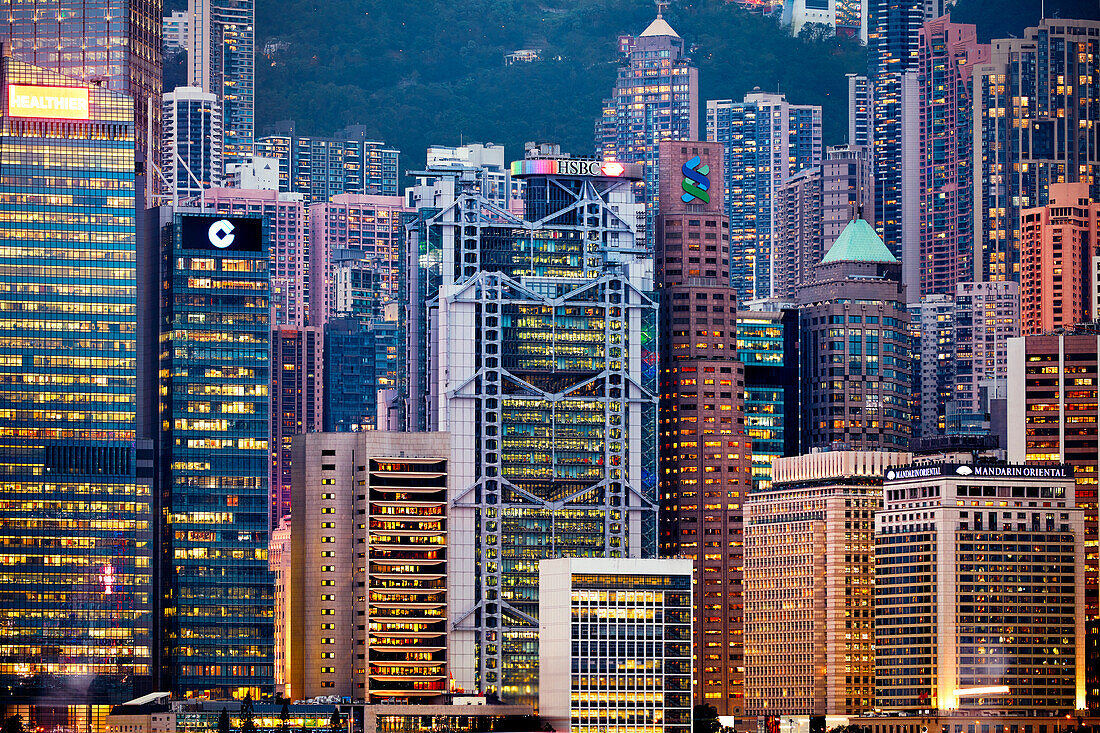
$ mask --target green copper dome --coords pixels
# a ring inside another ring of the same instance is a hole
[[[822,264],[845,261],[880,263],[897,263],[896,259],[867,221],[857,218],[850,222],[835,241],[822,260]]]

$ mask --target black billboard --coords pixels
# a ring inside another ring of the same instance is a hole
[[[181,245],[183,249],[224,251],[229,252],[263,252],[263,235],[262,220],[257,218],[210,216],[182,216],[181,221]]]

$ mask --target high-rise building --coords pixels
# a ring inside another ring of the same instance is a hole
[[[503,208],[509,208],[513,201],[522,197],[522,180],[512,179],[510,168],[506,163],[503,146],[486,143],[474,143],[456,147],[432,146],[427,148],[426,171],[455,171],[470,170],[476,172],[480,180],[482,195]]]
[[[620,48],[626,55],[619,67],[615,86],[611,98],[604,100],[601,117],[595,123],[595,148],[597,156],[604,160],[643,164],[645,180],[636,184],[641,200],[645,201],[646,228],[643,237],[652,247],[659,186],[659,144],[665,140],[695,140],[699,138],[698,119],[699,110],[698,69],[688,55],[685,42],[659,13],[657,17],[638,37],[620,36]]]
[[[279,181],[278,160],[271,158],[265,158],[256,156],[243,163],[232,163],[226,166],[224,181],[226,187],[251,190],[264,190],[279,191]]]
[[[1046,206],[1022,209],[1020,227],[1020,285],[1022,333],[1026,335],[1049,332],[1095,320],[1099,315],[1092,306],[1097,296],[1097,259],[1100,255],[1100,203],[1090,200],[1088,182],[1075,183],[1052,183],[1049,187],[1049,202]]]
[[[448,545],[448,493],[454,465],[449,458],[450,441],[445,434],[369,432],[354,434],[313,433],[294,439],[290,574],[284,580],[289,596],[285,657],[291,699],[338,695],[368,702],[419,702],[448,692],[448,574],[452,541]]]
[[[1085,547],[1085,616],[1088,634],[1087,694],[1090,708],[1100,702],[1100,598],[1098,594],[1098,573],[1097,466],[1100,447],[1096,424],[1100,379],[1097,359],[1100,352],[1100,334],[1093,327],[1082,327],[1065,333],[1026,336],[1009,340],[1007,392],[1016,398],[1008,401],[1008,460],[1016,463],[1073,465],[1076,486],[1075,503],[1084,510],[1084,535],[1077,541]]]
[[[399,347],[402,334],[396,321],[368,321],[361,318],[341,316],[329,319],[324,328],[325,339],[324,378],[324,432],[351,432],[388,429],[379,413],[379,391],[395,389],[397,385]]]
[[[801,321],[802,451],[839,445],[854,450],[907,450],[912,436],[911,393],[913,381],[910,348],[909,317],[905,307],[905,290],[901,282],[901,266],[866,221],[854,218],[814,271],[813,279],[798,292]]]
[[[972,72],[976,64],[988,61],[990,46],[976,42],[976,26],[952,23],[949,15],[923,23],[918,34],[916,77],[919,99],[916,115],[918,173],[904,176],[902,183],[904,207],[912,200],[919,201],[919,236],[904,239],[902,258],[908,297],[913,303],[930,294],[953,296],[957,283],[975,281],[973,214],[973,98]]]
[[[979,269],[983,280],[1020,280],[1021,210],[1048,205],[1051,184],[1088,182],[1090,200],[1100,201],[1100,145],[1094,133],[1100,123],[1100,108],[1093,102],[1100,94],[1100,20],[1075,20],[1048,18],[1023,32],[1020,38],[993,40],[990,62],[974,68],[975,128],[975,239],[981,246]]]
[[[413,191],[412,199],[430,207],[410,229],[408,289],[428,293],[426,307],[416,312],[417,297],[402,298],[422,326],[409,319],[409,365],[426,360],[427,391],[407,397],[427,418],[430,429],[450,432],[452,456],[477,456],[477,460],[454,463],[451,505],[450,595],[455,621],[450,632],[451,670],[458,687],[491,692],[517,702],[535,699],[538,681],[537,581],[534,560],[562,555],[623,557],[652,555],[656,548],[657,456],[657,306],[652,294],[652,256],[635,229],[637,209],[631,184],[641,178],[640,165],[535,151],[512,171],[527,182],[523,217],[506,212],[480,196],[441,180]],[[425,289],[434,277],[441,277],[442,287]]]
[[[749,496],[745,511],[745,660],[746,716],[826,715],[845,716],[868,712],[874,703],[875,644],[874,629],[874,515],[881,506],[883,476],[890,467],[909,462],[909,453],[873,451],[829,451],[774,460],[772,486]]]
[[[597,730],[650,731],[654,733],[690,733],[692,726],[692,563],[682,559],[562,558],[539,561],[539,648],[540,662],[539,713],[559,731]]]
[[[869,0],[868,51],[874,126],[872,137],[874,167],[876,178],[875,211],[875,227],[889,250],[898,258],[902,253],[903,229],[906,237],[919,237],[919,219],[903,222],[903,184],[909,176],[916,176],[920,163],[916,158],[918,134],[917,115],[919,100],[917,77],[920,26],[927,20],[941,17],[955,0]],[[907,201],[910,217],[917,217],[918,200]]]
[[[847,144],[861,147],[867,150],[869,155],[873,148],[874,117],[873,96],[873,83],[866,75],[848,73],[846,77],[848,82],[848,127]]]
[[[49,703],[122,702],[149,682],[151,672],[153,499],[149,475],[152,451],[138,440],[136,335],[137,301],[133,101],[128,95],[6,57],[0,58],[0,87],[6,89],[0,133],[0,238],[5,272],[3,316],[0,327],[0,463],[5,478],[0,486],[0,533],[6,552],[0,584],[0,625],[4,629],[0,660],[0,680],[7,703],[25,697]],[[42,700],[40,687],[39,679],[52,691]]]
[[[729,282],[729,228],[721,195],[709,196],[709,190],[723,191],[722,150],[718,142],[665,141],[660,144],[660,192],[656,231],[656,284],[660,294],[660,408],[659,421],[660,469],[658,488],[661,500],[660,547],[662,555],[691,558],[698,581],[694,587],[695,620],[695,703],[713,705],[721,716],[742,714],[743,660],[741,648],[741,577],[742,504],[751,487],[752,455],[746,433],[744,409],[744,374],[737,350],[737,296]]]
[[[1004,413],[1008,398],[1008,340],[1021,335],[1019,286],[1015,282],[988,281],[974,283],[960,283],[956,286],[954,324],[954,392],[948,414],[948,426],[952,433],[968,433],[987,432],[999,436],[1002,449],[1008,444]]]
[[[728,100],[708,100],[706,111],[707,139],[723,144],[726,212],[730,220],[731,248],[731,281],[742,301],[772,298],[773,225],[777,188],[797,172],[822,164],[822,119],[820,106],[790,104],[782,94],[760,92],[758,87],[739,103]]]
[[[942,294],[933,294],[922,297],[919,303],[909,304],[910,330],[913,345],[914,403],[914,438],[924,439],[950,432],[948,414],[953,408],[956,363],[955,324],[955,297]]]
[[[274,585],[268,562],[270,499],[269,490],[269,386],[270,348],[268,255],[261,216],[226,217],[193,209],[162,208],[150,211],[143,255],[143,286],[159,294],[141,315],[146,364],[142,387],[149,395],[152,427],[157,440],[160,553],[159,562],[161,688],[181,697],[254,698],[273,692]]]
[[[796,308],[785,307],[775,310],[738,311],[737,340],[738,360],[743,364],[745,377],[745,424],[752,451],[752,488],[756,490],[767,488],[772,478],[771,465],[776,457],[798,455],[800,438],[799,349],[799,314]]]
[[[162,27],[162,37],[164,50],[168,53],[177,53],[186,51],[189,37],[188,22],[188,16],[186,12],[180,11],[172,11],[169,15],[163,16]]]
[[[254,118],[255,68],[255,0],[188,0],[187,17],[188,39],[188,83],[218,97],[222,111],[224,164],[243,162],[255,155],[255,122]]]
[[[155,147],[160,126],[160,100],[162,89],[161,5],[153,0],[43,0],[32,4],[9,3],[6,9],[7,30],[0,32],[0,39],[14,58],[67,77],[66,85],[74,81],[106,86],[110,90],[128,93],[133,99],[133,118],[138,161],[158,160],[154,151],[146,151],[147,134],[151,131]]]
[[[792,34],[796,36],[807,26],[826,26],[838,36],[867,41],[867,8],[869,0],[789,0],[783,4],[781,20],[785,25],[790,25]]]
[[[778,187],[775,195],[774,246],[772,251],[773,297],[781,302],[792,302],[796,297],[798,288],[810,278],[813,267],[820,261],[854,216],[873,216],[873,181],[868,150],[852,146],[838,146],[827,148],[826,159],[818,166],[806,169],[794,175]]]
[[[224,169],[222,158],[222,122],[220,105],[216,96],[194,87],[179,87],[163,96],[160,156],[162,193],[173,202],[201,196],[204,190],[221,185]]]
[[[297,136],[291,122],[287,129],[258,139],[255,154],[279,161],[279,191],[301,193],[308,204],[329,201],[333,196],[346,193],[381,196],[399,196],[399,151],[388,147],[384,143],[368,139],[362,126],[354,126],[340,131],[333,137]]]
[[[287,326],[282,325],[271,328],[270,432],[269,438],[270,464],[269,486],[271,497],[270,528],[273,532],[291,511],[292,437],[299,434],[322,431],[323,389],[323,330],[317,327]]]
[[[401,214],[408,211],[403,198],[394,196],[368,196],[357,194],[340,194],[329,201],[310,205],[310,242],[309,265],[310,271],[308,295],[310,325],[322,326],[335,315],[350,315],[381,320],[383,303],[396,297],[398,288],[400,242],[404,234]]]
[[[270,301],[271,305],[270,321],[272,325],[304,326],[307,321],[307,306],[306,295],[310,275],[307,268],[307,223],[301,197],[296,194],[285,194],[274,191],[242,188],[218,188],[206,191],[202,196],[207,209],[226,216],[250,216],[259,215],[263,218],[266,248],[270,255],[269,276],[271,287]]]
[[[277,694],[285,697],[290,694],[287,672],[286,643],[289,614],[291,559],[291,528],[288,517],[281,520],[278,526],[272,530],[268,553],[269,569],[274,574],[275,588],[274,611],[274,666],[275,690]]]
[[[1069,466],[1032,466],[977,462],[921,464],[886,471],[883,509],[875,516],[875,706],[904,714],[930,710],[1055,715],[1071,714],[1085,706],[1084,541],[1081,509],[1075,507],[1073,471]]]

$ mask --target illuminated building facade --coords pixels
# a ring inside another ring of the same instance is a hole
[[[1098,598],[1098,522],[1097,517],[1098,457],[1100,453],[1097,424],[1100,377],[1097,358],[1100,353],[1100,335],[1093,327],[1081,327],[1063,334],[1032,335],[1009,340],[1007,394],[1025,397],[1008,402],[1008,460],[1015,462],[1033,464],[1066,463],[1074,467],[1076,505],[1084,509],[1085,587],[1085,610],[1089,645],[1087,679],[1088,701],[1091,708],[1100,700],[1100,602]]]
[[[813,267],[820,261],[853,217],[861,214],[869,219],[873,213],[873,179],[868,150],[850,145],[829,147],[820,166],[805,169],[784,181],[775,191],[774,246],[772,250],[772,296],[780,302],[793,302],[800,286],[810,279]]]
[[[1008,281],[961,282],[956,286],[954,324],[954,359],[955,363],[954,392],[949,413],[949,426],[952,432],[963,433],[989,432],[1002,436],[1001,447],[1006,445],[1003,416],[999,408],[1008,398],[1008,340],[1021,334],[1019,285]]]
[[[721,143],[724,150],[725,205],[730,224],[731,246],[731,282],[743,302],[772,297],[773,222],[776,191],[781,184],[797,172],[822,164],[822,114],[820,106],[790,104],[782,94],[760,92],[757,88],[738,103],[728,100],[708,100],[706,111],[706,138]]]
[[[351,432],[385,429],[379,418],[378,391],[395,389],[397,385],[399,348],[402,334],[397,323],[393,321],[368,322],[354,317],[331,318],[324,328],[325,339],[324,378],[324,431],[329,432]]]
[[[1049,188],[1049,203],[1043,207],[1023,209],[1021,213],[1020,250],[1021,254],[1020,283],[1022,334],[1027,335],[1045,333],[1095,320],[1098,316],[1093,307],[1097,295],[1094,291],[1097,258],[1100,254],[1100,204],[1090,200],[1088,183],[1052,183]]]
[[[200,195],[204,189],[221,185],[224,168],[222,161],[222,124],[220,107],[216,96],[193,87],[181,87],[163,95],[160,162],[162,193],[173,202]]]
[[[873,99],[873,85],[870,79],[865,75],[848,73],[846,76],[848,84],[848,126],[847,145],[859,146],[867,150],[869,157],[873,147],[874,118]]]
[[[329,201],[310,205],[310,235],[308,304],[310,325],[322,326],[335,315],[354,315],[378,320],[382,319],[382,305],[396,296],[398,286],[400,241],[403,236],[402,214],[407,211],[403,198],[395,196],[368,196],[356,194],[340,194]]]
[[[783,6],[782,23],[791,26],[791,34],[797,37],[804,27],[810,24],[828,26],[837,36],[858,39],[866,43],[867,37],[867,10],[868,0],[788,0]]]
[[[284,580],[289,602],[285,657],[291,699],[336,695],[371,702],[418,702],[448,692],[448,489],[450,477],[449,440],[446,434],[369,432],[356,434],[312,433],[295,438],[290,573]]]
[[[270,530],[274,531],[291,510],[291,443],[294,435],[322,430],[323,390],[323,330],[315,327],[276,326],[271,331],[270,431],[269,439],[270,461],[269,485],[271,496]]]
[[[269,270],[271,285],[271,325],[305,326],[307,318],[306,295],[308,283],[307,256],[307,229],[306,216],[300,195],[285,194],[274,191],[239,188],[215,188],[205,191],[202,198],[208,209],[223,215],[236,216],[262,216],[265,224],[264,234],[270,257]]]
[[[188,0],[187,8],[188,46],[188,79],[190,85],[216,95],[221,105],[223,125],[223,159],[226,164],[244,162],[255,154],[254,94],[255,90],[255,0]]]
[[[135,141],[138,160],[157,159],[145,150],[147,130],[152,129],[155,142],[160,128],[160,99],[162,91],[162,23],[160,3],[149,0],[46,0],[30,4],[10,3],[6,6],[7,28],[0,32],[0,38],[14,58],[64,76],[67,82],[104,83],[108,89],[129,94],[134,100],[132,115],[135,126]],[[150,100],[153,118],[148,117]]]
[[[137,442],[137,297],[133,101],[125,94],[85,84],[6,56],[0,59],[0,110],[0,195],[4,201],[0,256],[5,273],[0,334],[0,463],[0,531],[5,552],[0,580],[0,676],[8,702],[18,700],[26,681],[58,679],[49,703],[121,702],[151,675],[152,511],[149,450]],[[20,101],[18,85],[34,87],[38,100],[63,108],[51,120]]]
[[[906,280],[909,296],[913,301],[930,294],[953,296],[957,283],[975,281],[973,207],[973,93],[972,73],[976,64],[989,61],[989,45],[977,43],[975,25],[952,23],[946,15],[923,23],[918,34],[917,84],[919,91],[919,110],[917,114],[919,175],[909,176],[902,182],[903,189],[914,185],[918,187],[919,213],[919,250],[905,242],[906,251],[901,258],[905,267],[915,273],[915,277]]]
[[[903,713],[929,710],[999,711],[1003,713],[1068,715],[1085,707],[1085,645],[1083,516],[1075,505],[1073,468],[1065,465],[1035,466],[994,463],[928,463],[890,469],[885,473],[883,508],[875,517],[875,706]]]
[[[451,432],[451,455],[470,458],[453,463],[450,602],[456,619],[450,632],[451,671],[462,689],[495,692],[508,701],[534,700],[538,685],[537,559],[564,555],[624,557],[652,555],[656,548],[657,470],[657,306],[652,294],[652,256],[635,230],[638,210],[631,184],[641,178],[640,165],[563,156],[556,152],[533,150],[532,156],[513,163],[512,175],[527,181],[522,218],[465,189],[433,184],[410,194],[431,207],[410,231],[409,289],[421,289],[437,271],[443,286],[402,302],[427,304],[422,328],[410,318],[410,371],[426,356],[427,393],[409,393],[409,403],[424,406],[430,429]],[[429,336],[424,357],[413,356],[419,332]]]
[[[722,151],[720,143],[685,140],[660,143],[661,184],[656,229],[657,286],[661,296],[660,323],[661,342],[659,439],[660,547],[662,555],[691,558],[698,581],[694,586],[696,703],[714,705],[720,715],[740,715],[742,702],[743,664],[741,649],[741,506],[751,487],[751,452],[746,432],[743,400],[744,374],[737,352],[737,296],[729,282],[729,229],[723,201]]]
[[[1100,144],[1094,132],[1100,123],[1100,110],[1094,102],[1100,94],[1100,20],[1074,20],[1049,18],[1024,31],[1019,39],[994,39],[989,63],[974,68],[975,129],[975,237],[980,247],[980,280],[1020,280],[1021,210],[1048,205],[1053,183],[1088,182],[1091,201],[1100,201]]]
[[[907,143],[912,151],[916,151],[916,134],[918,102],[917,67],[920,28],[925,21],[943,16],[955,0],[868,0],[868,36],[867,36],[874,124],[872,135],[874,169],[876,178],[875,199],[875,228],[892,254],[900,258],[903,233],[903,190],[906,177],[919,175],[914,171],[920,161],[904,155]],[[907,234],[918,234],[911,222]],[[916,214],[916,207],[910,202],[911,214]]]
[[[559,731],[617,730],[626,733],[690,733],[692,725],[692,563],[684,559],[563,558],[539,561],[540,657],[539,714]]]
[[[767,488],[772,478],[771,466],[776,457],[798,455],[800,438],[799,349],[799,312],[792,307],[766,311],[739,311],[737,323],[737,352],[744,369],[745,385],[744,407],[746,432],[750,440],[752,455],[752,490]]]
[[[957,362],[955,358],[955,299],[942,293],[922,297],[919,303],[909,304],[910,332],[913,344],[914,402],[914,438],[927,438],[948,433],[948,414],[952,409]]]
[[[802,451],[839,445],[855,450],[907,450],[912,434],[912,360],[910,348],[910,320],[905,304],[905,290],[901,282],[901,266],[866,221],[854,218],[815,270],[813,279],[798,292],[801,319]]]
[[[856,715],[870,710],[874,702],[875,648],[874,623],[874,517],[882,502],[882,481],[887,468],[909,462],[909,453],[870,451],[830,451],[774,460],[772,486],[750,496],[745,508],[745,709],[750,718],[768,715]]]
[[[256,155],[278,160],[280,191],[299,193],[305,197],[306,205],[329,201],[333,196],[345,193],[384,196],[399,196],[399,151],[380,142],[366,139],[362,128],[353,126],[330,138],[301,136],[295,135],[292,128],[258,139],[256,146]]]
[[[159,383],[147,379],[145,387],[159,395],[158,453],[160,562],[162,688],[180,697],[255,698],[273,691],[274,587],[267,559],[271,505],[269,490],[269,379],[270,349],[268,255],[262,217],[224,217],[194,209],[160,208],[149,213],[145,281],[160,296],[142,316],[149,350],[159,347]]]
[[[645,236],[651,247],[658,202],[659,176],[658,158],[660,142],[666,140],[696,140],[699,136],[698,123],[699,101],[697,68],[688,56],[685,42],[659,13],[657,17],[638,37],[620,36],[620,49],[626,55],[619,67],[612,98],[604,100],[601,116],[595,124],[595,147],[597,156],[605,160],[643,164],[645,182],[637,185],[645,203]]]

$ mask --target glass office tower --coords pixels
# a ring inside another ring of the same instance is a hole
[[[0,111],[0,411],[0,682],[16,685],[4,693],[10,702],[39,681],[51,689],[49,703],[59,703],[72,691],[73,701],[124,701],[150,672],[151,529],[149,476],[137,480],[135,434],[136,356],[135,192],[133,102],[127,95],[79,82],[9,57],[0,58]]]
[[[159,332],[159,442],[160,560],[162,687],[178,697],[240,698],[272,693],[274,681],[274,580],[267,563],[268,519],[269,360],[270,356],[268,251],[261,217],[226,217],[163,207],[149,216],[159,216],[160,238],[158,326]],[[159,244],[151,235],[149,248]]]
[[[76,81],[87,83],[104,83],[108,89],[129,93],[134,99],[134,108],[131,113],[136,121],[138,152],[144,152],[150,112],[155,146],[159,135],[162,85],[162,28],[161,3],[150,0],[37,0],[33,2],[6,2],[3,6],[6,25],[0,28],[0,39],[17,59],[58,73]]]
[[[534,702],[538,683],[538,559],[557,556],[622,557],[652,555],[656,548],[657,306],[652,296],[652,256],[635,228],[640,207],[630,186],[642,175],[641,165],[566,157],[547,146],[512,164],[512,175],[527,180],[523,216],[504,210],[479,194],[435,183],[416,187],[411,199],[436,211],[410,230],[409,252],[423,252],[416,265],[439,273],[443,284],[423,297],[426,308],[413,312],[426,320],[427,395],[410,394],[410,401],[426,406],[430,430],[450,430],[453,461],[450,586],[453,625],[449,640],[451,670],[457,686],[498,693],[509,701]],[[417,289],[429,281],[410,270],[408,280]],[[410,323],[410,347],[419,345],[419,331]],[[430,253],[438,243],[439,268]]]

